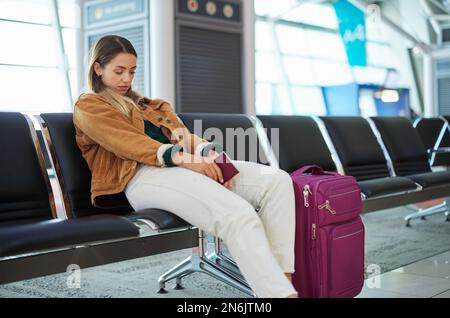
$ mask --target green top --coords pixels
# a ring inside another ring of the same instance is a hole
[[[149,121],[148,120],[144,120],[145,128],[145,134],[149,136],[151,138],[163,144],[170,144],[170,140],[163,134],[161,128],[159,128]],[[164,152],[163,157],[164,162],[167,167],[173,167],[177,166],[173,163],[172,158],[172,150],[174,155],[177,152],[182,151],[182,147],[179,145],[173,145],[173,146],[169,148]]]
[[[161,128],[159,128],[149,121],[148,120],[144,120],[145,128],[145,134],[152,138],[153,139],[161,143],[166,144],[170,143],[170,141],[162,132]]]
[[[145,134],[151,138],[163,144],[170,144],[170,140],[163,134],[161,128],[159,128],[149,121],[144,119],[145,129]],[[182,150],[182,145],[174,145],[169,148],[164,152],[163,157],[164,162],[167,167],[176,167],[172,160],[172,155]],[[203,156],[207,156],[210,150],[214,149],[218,152],[224,151],[222,145],[215,143],[210,143],[203,148],[201,155]]]

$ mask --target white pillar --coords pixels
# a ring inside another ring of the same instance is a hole
[[[161,98],[169,102],[176,108],[175,77],[175,0],[149,0],[150,4],[150,35],[151,57],[151,98]]]
[[[435,84],[434,67],[433,60],[432,56],[428,54],[424,54],[423,58],[424,80],[423,78],[424,88],[424,113],[425,117],[433,117],[438,116],[438,109],[436,100],[435,95]]]
[[[243,9],[243,13],[242,17],[243,21],[243,63],[244,61],[243,80],[244,84],[243,89],[244,94],[243,98],[244,112],[249,115],[256,115],[256,108],[255,101],[256,103],[255,90],[255,19],[254,0],[242,0]]]
[[[77,96],[74,96],[74,98],[78,98],[78,96],[81,92],[85,92],[87,89],[87,84],[86,80],[87,76],[86,74],[88,66],[88,55],[86,47],[85,49],[84,36],[85,31],[84,26],[84,14],[85,16],[84,7],[84,2],[86,1],[80,0],[76,0],[76,4],[79,6],[80,28],[75,30],[76,42],[77,62],[77,81],[76,86],[77,84]]]
[[[54,32],[56,41],[56,46],[58,53],[58,58],[59,70],[62,78],[64,82],[66,104],[64,108],[68,111],[72,111],[74,100],[72,95],[72,91],[70,83],[69,72],[69,62],[65,51],[60,20],[57,0],[53,0],[49,2],[52,20],[52,28]]]

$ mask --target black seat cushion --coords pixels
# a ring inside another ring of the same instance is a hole
[[[189,224],[185,221],[176,215],[163,210],[155,209],[145,209],[147,210],[142,210],[129,214],[123,216],[132,221],[136,221],[140,219],[148,220],[155,224],[158,229],[161,230],[173,229],[183,227],[189,226]]]
[[[110,215],[103,215],[69,220],[54,220],[23,225],[4,227],[0,228],[0,255],[1,257],[33,252],[37,252],[42,250],[58,248],[80,244],[106,240],[134,237],[139,235],[139,228],[130,221],[122,217]]]
[[[331,154],[316,122],[311,117],[297,116],[281,116],[270,115],[266,116],[258,116],[267,132],[270,141],[273,149],[278,159],[280,168],[291,173],[305,165],[320,165],[324,170],[331,171],[336,171],[336,167],[332,159]],[[277,131],[274,129],[278,129],[279,135],[279,140],[275,140],[273,133]]]
[[[409,176],[407,177],[421,185],[422,187],[426,188],[435,186],[450,185],[450,172],[446,171],[443,171],[439,172],[435,172],[419,174]]]
[[[382,178],[358,182],[361,188],[362,193],[366,195],[366,197],[370,198],[387,195],[394,194],[404,193],[408,191],[414,190],[418,189],[416,185],[412,180],[404,177],[388,177],[386,178]]]

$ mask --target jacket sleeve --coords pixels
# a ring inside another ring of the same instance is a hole
[[[198,136],[194,134],[190,133],[191,141],[190,150],[191,148],[191,153],[196,155],[199,156],[207,156],[210,150],[214,150],[213,149],[219,153],[223,151],[223,146],[218,143],[213,143],[201,138]],[[185,127],[183,123],[181,124]]]
[[[181,133],[187,137],[187,140],[183,140],[180,144],[182,144],[184,149],[192,154],[200,156],[205,156],[210,150],[214,149],[218,152],[223,151],[223,146],[217,143],[212,143],[207,140],[200,137],[195,134],[191,133],[180,118],[176,114],[173,108],[169,103],[162,101],[164,103],[162,107],[163,110],[170,111],[174,117],[178,120],[181,129]]]
[[[143,132],[131,124],[129,119],[110,105],[101,96],[88,96],[80,99],[75,106],[74,113],[74,125],[78,128],[91,139],[108,151],[123,159],[132,160],[145,164],[153,166],[163,166],[165,162],[161,162],[162,153],[166,150],[168,146],[150,138]]]

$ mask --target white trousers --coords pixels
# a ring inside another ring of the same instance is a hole
[[[271,168],[271,172],[267,174],[267,167],[254,163],[242,161],[232,161],[240,172],[233,180],[234,185],[231,191],[208,177],[181,167],[165,168],[140,165],[136,174],[130,181],[125,190],[126,197],[135,210],[154,208],[165,210],[177,215],[194,226],[222,239],[252,289],[258,297],[269,298],[285,297],[297,292],[283,273],[294,273],[295,204],[294,192],[290,175],[283,171]]]

